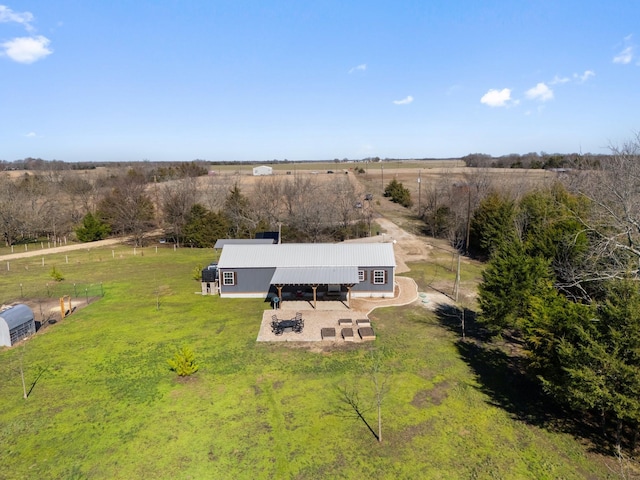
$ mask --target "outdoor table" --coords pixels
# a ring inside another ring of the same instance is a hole
[[[281,329],[282,328],[284,332],[292,332],[296,324],[296,320],[281,320],[283,321],[279,321],[279,325]]]

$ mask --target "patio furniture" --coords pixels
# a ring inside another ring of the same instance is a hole
[[[281,320],[278,325],[283,331],[284,332],[293,332],[296,326],[296,321],[292,319],[293,320]]]
[[[336,331],[335,328],[328,328],[326,327],[321,329],[321,336],[322,340],[335,340],[336,335]]]
[[[352,326],[353,324],[353,323],[352,319],[348,318],[350,319],[339,319],[338,321],[338,325],[341,326]]]
[[[374,332],[372,328],[370,327],[363,327],[358,329],[358,333],[360,337],[363,341],[371,341],[375,340],[376,337]]]
[[[352,342],[354,341],[354,337],[353,330],[352,328],[342,328],[341,333],[342,337],[345,341]]]
[[[304,321],[300,312],[298,312],[295,317],[294,320],[295,324],[293,330],[296,333],[302,333],[302,332],[304,328]]]

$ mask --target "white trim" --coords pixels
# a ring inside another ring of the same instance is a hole
[[[235,286],[236,284],[236,273],[233,271],[226,271],[222,272],[222,281],[223,279],[222,285],[225,286]],[[228,283],[228,279],[229,281],[228,275],[232,276],[230,277],[231,283]]]
[[[245,293],[241,292],[235,293],[226,293],[220,292],[220,298],[265,298],[268,294],[268,292],[258,293]]]
[[[386,283],[385,280],[386,275],[385,270],[373,270],[372,274],[373,280],[373,284],[376,285],[383,285]],[[381,280],[380,278],[380,273],[381,275]]]

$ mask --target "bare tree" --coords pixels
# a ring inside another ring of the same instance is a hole
[[[134,242],[137,246],[143,246],[145,233],[154,226],[154,209],[153,204],[146,192],[146,183],[143,176],[132,170],[121,181],[121,186],[115,188],[99,203],[99,211],[112,226],[113,230],[126,234],[132,235]]]
[[[171,181],[164,184],[161,191],[162,201],[161,212],[162,210],[162,218],[166,228],[172,234],[176,244],[179,246],[183,238],[184,228],[188,221],[189,213],[196,202],[196,198],[197,194],[196,190],[197,184],[196,179],[192,177],[187,177],[179,180]]]
[[[582,271],[576,272],[577,281],[617,278],[630,273],[637,275],[640,262],[640,132],[630,141],[619,147],[611,146],[611,156],[601,160],[598,169],[578,172],[565,178],[567,185],[588,200],[591,208],[588,215],[576,215],[592,242],[593,247]]]
[[[265,176],[259,178],[256,184],[252,195],[249,199],[252,208],[258,215],[258,216],[266,221],[270,227],[274,227],[283,217],[283,198],[284,182],[280,177],[274,176]]]

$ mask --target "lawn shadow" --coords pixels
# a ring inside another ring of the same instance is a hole
[[[359,390],[357,386],[351,388],[343,386],[339,386],[337,389],[338,398],[339,402],[345,404],[349,407],[349,411],[345,412],[341,415],[349,418],[353,418],[362,421],[374,438],[379,441],[378,435],[376,432],[368,422],[364,416],[367,410],[364,406],[363,403],[359,397]]]
[[[456,343],[459,355],[472,370],[479,384],[478,389],[488,396],[488,403],[506,411],[514,418],[532,425],[552,431],[567,433],[590,442],[591,450],[601,454],[611,455],[610,438],[593,417],[565,409],[544,393],[538,380],[527,372],[525,358],[520,352],[520,345],[517,339],[505,337],[504,345],[493,343],[487,330],[477,323],[475,313],[465,313],[466,339],[460,338]],[[441,324],[461,337],[461,323],[462,311],[453,306],[441,305],[435,312]]]

